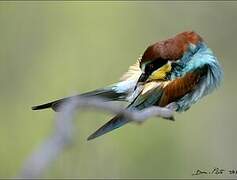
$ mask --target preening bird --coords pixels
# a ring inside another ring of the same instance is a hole
[[[130,66],[128,71],[121,78],[119,82],[97,90],[78,95],[78,96],[93,97],[101,97],[111,101],[129,101],[128,110],[140,110],[152,106],[166,107],[178,112],[186,111],[195,103],[204,96],[210,93],[220,84],[223,74],[222,69],[216,57],[212,51],[203,40],[200,35],[193,31],[188,31],[180,33],[173,37],[166,40],[160,41],[150,45],[140,57],[134,65]],[[109,132],[126,124],[130,121],[121,115],[117,115],[87,138],[90,140]],[[60,105],[66,101],[69,97],[65,98],[48,103],[32,107],[33,110],[39,110],[49,108],[58,111]]]

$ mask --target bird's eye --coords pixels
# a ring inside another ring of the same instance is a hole
[[[154,67],[154,64],[150,64],[149,67],[151,69],[155,68]]]

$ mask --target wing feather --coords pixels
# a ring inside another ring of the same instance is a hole
[[[158,103],[159,106],[163,107],[167,105],[172,102],[174,102],[186,95],[188,93],[195,89],[196,86],[199,82],[202,77],[206,72],[206,68],[201,68],[191,72],[187,73],[185,76],[177,78],[176,79],[171,81],[164,86],[163,90],[163,94],[159,102]]]
[[[125,81],[129,80],[138,79],[140,76],[142,72],[140,68],[141,55],[136,62],[135,64],[131,65],[126,73],[124,73],[120,79],[120,81]]]

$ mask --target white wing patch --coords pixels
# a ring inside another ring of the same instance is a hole
[[[135,92],[134,90],[136,85],[139,78],[142,73],[141,69],[140,68],[140,64],[141,56],[140,56],[135,64],[129,67],[128,71],[120,78],[120,81],[113,86],[112,89],[119,93],[127,93],[127,100],[130,101],[131,101],[141,92],[142,88],[140,87],[137,88]]]
[[[140,76],[142,72],[140,68],[140,61],[142,56],[140,56],[137,61],[136,63],[129,67],[128,71],[124,74],[123,75],[120,79],[120,81],[134,80],[138,80],[138,79]]]

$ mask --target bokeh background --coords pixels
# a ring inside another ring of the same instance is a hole
[[[109,134],[90,142],[86,141],[87,136],[109,119],[112,115],[101,112],[84,112],[77,116],[75,128],[76,129],[74,145],[64,151],[56,161],[48,168],[42,177],[55,178],[187,178],[192,178],[193,171],[197,169],[207,170],[217,167],[227,169],[237,169],[237,150],[236,91],[237,63],[236,58],[237,2],[134,2],[0,2],[0,104],[0,177],[17,177],[25,160],[44,140],[51,133],[54,126],[54,112],[49,110],[37,112],[31,111],[31,106],[75,93],[89,91],[116,82],[129,65],[133,64],[149,44],[162,40],[186,30],[194,30],[202,36],[213,50],[218,58],[224,70],[224,81],[219,89],[196,104],[188,112],[177,114],[175,123],[156,118],[152,118],[141,126],[130,124]],[[221,176],[202,175],[198,177],[237,177],[226,174]]]

